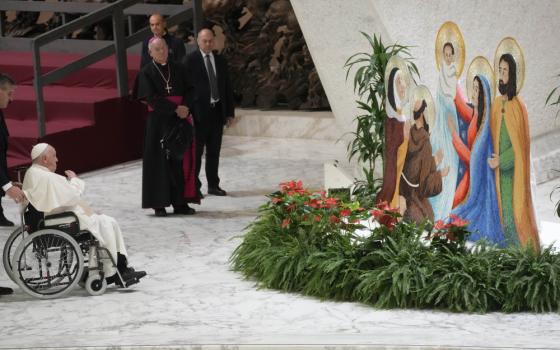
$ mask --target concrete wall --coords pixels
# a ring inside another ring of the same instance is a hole
[[[560,0],[531,1],[513,0],[472,1],[444,0],[423,1],[401,0],[354,0],[350,1],[328,0],[315,1],[307,0],[293,0],[291,1],[336,118],[342,130],[349,131],[353,129],[352,121],[357,112],[351,79],[346,82],[343,65],[347,58],[354,53],[369,50],[369,45],[358,31],[381,35],[385,44],[395,43],[414,46],[412,53],[421,75],[421,83],[427,85],[435,96],[437,75],[434,53],[434,45],[437,32],[442,23],[449,20],[458,24],[465,40],[466,56],[463,78],[470,61],[476,56],[483,55],[493,64],[495,49],[503,37],[510,36],[516,38],[524,51],[526,63],[525,83],[520,95],[527,104],[532,138],[532,153],[538,183],[559,175],[550,169],[560,169],[560,121],[555,118],[555,110],[545,106],[545,99],[554,86],[560,84],[560,80],[552,78],[560,72],[560,48],[558,36],[560,32]]]

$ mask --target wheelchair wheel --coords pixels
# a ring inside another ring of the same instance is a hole
[[[23,240],[24,236],[28,236],[28,233],[24,231],[23,227],[20,226],[13,231],[8,238],[4,246],[3,253],[3,265],[8,275],[12,281],[16,282],[15,276],[12,271],[12,260],[15,252],[18,246]],[[27,268],[25,265],[22,267]]]
[[[90,295],[95,296],[100,295],[104,293],[107,287],[107,282],[105,278],[100,278],[102,277],[97,274],[91,274],[87,279],[85,283],[85,286],[86,290]]]
[[[16,283],[29,295],[42,299],[50,299],[64,296],[72,290],[78,283],[83,273],[84,265],[84,260],[82,252],[77,242],[69,235],[61,231],[50,229],[38,231],[27,237],[18,245],[12,260],[12,270]]]

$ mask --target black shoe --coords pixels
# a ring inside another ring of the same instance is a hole
[[[163,217],[167,216],[167,212],[166,212],[165,208],[154,208],[155,214],[155,216],[162,217]]]
[[[5,227],[10,227],[14,226],[14,223],[7,219],[7,218],[3,216],[1,217],[0,218],[0,226]]]
[[[8,295],[13,293],[13,289],[6,287],[0,287],[0,295]]]
[[[227,195],[226,191],[222,189],[219,187],[209,187],[208,190],[208,194],[210,194],[218,196],[225,196]]]
[[[124,282],[120,281],[121,280],[115,282],[119,287],[130,286],[139,282],[139,280],[147,275],[148,274],[144,271],[136,271],[132,268],[127,268],[121,275]]]
[[[196,209],[189,207],[191,206],[185,205],[187,206],[174,207],[174,214],[185,215],[194,215],[196,211],[194,210]]]

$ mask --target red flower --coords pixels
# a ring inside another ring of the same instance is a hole
[[[296,208],[296,203],[292,203],[287,206],[286,207],[286,211],[291,212],[295,210]]]
[[[377,205],[377,209],[378,208],[382,210],[384,210],[389,209],[389,205],[388,205],[387,201],[384,201],[380,203]]]
[[[338,198],[334,197],[329,197],[324,200],[326,208],[332,208],[336,206],[338,201]]]
[[[442,230],[447,228],[447,226],[442,220],[438,220],[435,222],[434,229],[438,230]]]
[[[307,191],[303,189],[303,184],[301,180],[299,181],[292,181],[281,183],[280,185],[282,192],[286,193],[291,196],[297,193],[300,194],[305,194],[309,193]]]
[[[370,213],[373,218],[376,219],[381,216],[384,212],[383,210],[375,209],[371,210],[370,209]]]
[[[340,220],[337,216],[333,215],[332,214],[329,218],[329,221],[332,223],[339,223],[340,221]]]
[[[314,219],[316,222],[320,222],[321,220],[321,216],[319,215],[315,215]]]
[[[273,197],[272,199],[272,203],[275,204],[281,203],[282,201],[282,199],[281,198]]]
[[[350,216],[352,212],[350,209],[344,209],[340,211],[340,215],[344,217]]]
[[[382,223],[390,230],[395,226],[396,220],[397,219],[390,217],[392,218],[391,219],[385,220],[386,221]]]
[[[469,223],[469,221],[463,219],[455,215],[450,215],[450,217],[452,220],[451,225],[457,227],[464,227],[468,225]]]
[[[291,222],[290,218],[287,218],[283,220],[281,226],[283,228],[284,228],[288,227]]]
[[[320,200],[315,198],[305,202],[304,204],[310,206],[310,207],[315,209],[320,208],[321,204],[321,202]]]

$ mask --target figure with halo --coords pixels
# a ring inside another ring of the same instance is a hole
[[[401,210],[404,219],[419,224],[426,220],[434,221],[434,213],[429,198],[439,194],[442,190],[442,179],[448,175],[449,165],[440,171],[436,169],[443,159],[440,152],[434,158],[430,141],[430,128],[434,121],[435,109],[432,97],[427,87],[421,85],[414,88],[411,95],[412,112],[414,121],[409,131],[407,151],[403,169],[400,179]]]
[[[387,94],[385,105],[387,116],[384,123],[384,134],[385,146],[384,151],[383,184],[381,189],[376,198],[376,203],[386,202],[393,208],[399,207],[399,184],[408,145],[408,138],[410,126],[410,107],[408,102],[411,83],[411,77],[410,72],[406,63],[400,56],[396,55],[390,58],[387,64],[385,72],[385,90]]]
[[[531,193],[530,178],[530,137],[528,123],[528,115],[525,104],[518,95],[524,82],[525,64],[522,50],[515,39],[508,37],[501,41],[495,53],[494,66],[498,76],[499,90],[500,95],[495,98],[492,107],[490,127],[492,136],[494,151],[488,158],[488,164],[495,173],[497,198],[500,217],[506,241],[513,245],[532,245],[535,249],[539,250],[539,239]]]
[[[430,138],[434,155],[440,152],[443,157],[438,169],[449,168],[449,173],[443,180],[441,193],[436,196],[430,198],[435,220],[445,220],[451,211],[458,178],[459,159],[453,145],[449,124],[458,129],[457,111],[454,102],[457,86],[457,82],[463,68],[465,55],[464,43],[462,35],[457,25],[452,22],[446,22],[439,29],[436,40],[436,49],[435,53],[439,74],[436,102],[436,116]]]
[[[450,125],[453,137],[453,142],[458,154],[467,167],[455,194],[454,208],[451,213],[469,222],[469,240],[476,241],[483,239],[490,243],[503,247],[506,243],[500,221],[494,173],[487,163],[487,159],[494,152],[490,130],[490,123],[491,103],[495,90],[495,81],[492,67],[486,58],[478,56],[471,63],[467,71],[467,91],[472,103],[467,103],[462,92],[459,88],[455,100],[459,115],[468,123],[468,144],[463,143],[454,128]]]

